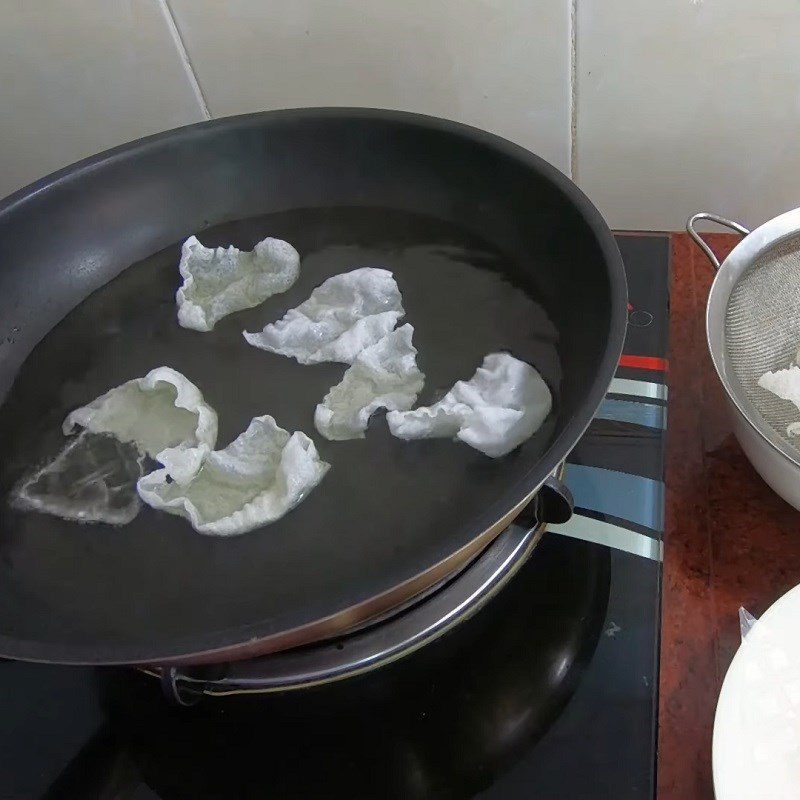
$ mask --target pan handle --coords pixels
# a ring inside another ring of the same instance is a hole
[[[537,516],[540,522],[547,524],[562,524],[567,522],[572,516],[574,508],[574,499],[569,489],[563,481],[554,476],[550,476],[544,482],[537,496]]]
[[[687,220],[686,229],[689,235],[693,240],[701,249],[710,261],[715,270],[719,270],[720,266],[720,262],[709,245],[704,241],[695,227],[696,223],[701,220],[707,220],[729,228],[740,234],[742,237],[749,235],[750,231],[740,224],[736,222],[717,215],[705,212],[700,212],[692,216]]]
[[[570,491],[563,481],[554,475],[550,475],[539,489],[536,495],[516,518],[515,523],[530,528],[543,524],[561,524],[566,522],[572,517],[574,506],[574,500]]]

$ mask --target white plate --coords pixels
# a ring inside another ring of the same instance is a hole
[[[713,775],[716,800],[798,800],[800,796],[800,585],[788,592],[769,608],[746,637],[735,656],[724,681],[717,707],[713,737]]]

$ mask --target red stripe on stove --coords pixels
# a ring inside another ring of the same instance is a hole
[[[668,360],[661,358],[644,356],[630,355],[625,354],[620,357],[619,366],[625,367],[665,372],[668,372]]]

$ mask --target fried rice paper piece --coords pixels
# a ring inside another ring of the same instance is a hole
[[[320,459],[313,441],[302,432],[289,433],[278,425],[270,415],[255,417],[246,430],[225,449],[208,454],[195,476],[183,485],[173,480],[168,467],[151,473],[138,480],[138,492],[142,499],[153,507],[186,518],[198,533],[222,536],[238,535],[274,522],[300,503],[323,478],[330,466]]]
[[[442,437],[455,438],[494,458],[507,454],[528,439],[539,429],[552,408],[552,394],[536,368],[505,353],[494,353],[486,356],[473,377],[467,381],[458,381],[440,401],[430,406],[407,411],[392,411],[387,414],[387,421],[393,435],[406,440]]]
[[[315,412],[315,425],[318,431],[329,440],[344,440],[364,437],[370,416],[378,409],[403,410],[412,408],[424,384],[424,374],[417,368],[416,357],[417,351],[412,344],[413,326],[406,324],[385,336],[377,343],[363,350],[344,374],[342,381],[331,389]]]
[[[244,332],[244,338],[255,347],[294,358],[301,364],[314,364],[324,362],[339,362],[351,364],[362,350],[376,343],[394,328],[397,322],[404,314],[401,295],[392,273],[384,269],[365,267],[331,277],[314,290],[306,301],[286,313],[282,319],[268,325],[259,333]]]
[[[241,251],[232,246],[207,249],[193,235],[183,243],[179,269],[183,282],[176,294],[179,324],[183,327],[204,332],[211,331],[219,320],[234,312],[258,306],[273,295],[287,291],[299,277],[300,256],[292,245],[280,239],[267,238],[257,243],[252,251]]]

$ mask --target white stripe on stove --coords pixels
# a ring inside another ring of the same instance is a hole
[[[603,545],[657,561],[663,561],[663,551],[661,542],[645,535],[613,524],[575,513],[567,523],[559,525],[547,525],[547,531],[577,539]]]
[[[657,399],[666,401],[668,394],[667,386],[663,384],[645,381],[620,378],[614,378],[609,388],[609,393],[636,396],[640,397]]]

